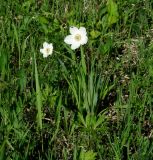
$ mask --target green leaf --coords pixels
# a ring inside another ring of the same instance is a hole
[[[8,88],[8,84],[4,81],[0,80],[0,92]]]
[[[94,125],[94,129],[95,129],[105,121],[103,120],[105,120],[103,115],[100,115],[98,119]]]
[[[91,150],[92,151],[86,151],[88,152],[82,151],[81,151],[80,155],[79,160],[96,160],[96,157],[97,153],[96,153]]]
[[[86,116],[86,126],[89,127],[90,127],[91,123],[91,116],[92,115],[88,114]]]
[[[25,71],[22,69],[21,69],[18,74],[19,78],[19,84],[21,93],[26,87],[27,77]]]
[[[33,0],[29,0],[25,2],[22,4],[22,10],[26,11],[24,12],[29,12],[30,8],[32,5],[33,4],[36,2]]]
[[[6,151],[5,152],[6,144],[6,140],[4,140],[4,141],[0,147],[0,160],[3,160],[4,158],[4,154]]]
[[[38,23],[44,24],[48,24],[49,23],[47,19],[45,17],[41,16],[40,16],[38,20],[40,22]]]
[[[36,89],[36,104],[38,113],[37,114],[37,122],[38,128],[42,129],[42,96],[40,87],[39,82],[39,77],[37,67],[36,59],[35,52],[34,53],[34,59],[35,71],[35,75]]]
[[[119,19],[118,7],[116,3],[112,0],[108,0],[107,4],[108,18],[108,26],[109,26],[117,22]]]
[[[94,39],[98,38],[101,34],[101,32],[93,30],[90,32],[90,34],[92,38],[93,39]]]
[[[102,48],[100,48],[103,54],[109,53],[111,49],[113,41],[109,36],[106,40],[105,44],[100,47]]]
[[[78,116],[78,118],[81,123],[86,127],[87,127],[86,124],[85,120],[84,120],[83,116],[79,111]]]

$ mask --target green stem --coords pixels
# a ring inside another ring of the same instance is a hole
[[[85,57],[85,56],[82,45],[81,47],[81,63],[84,74],[85,76],[87,72],[86,66]]]

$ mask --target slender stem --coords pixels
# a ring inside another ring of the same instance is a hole
[[[86,66],[85,57],[85,56],[82,45],[81,48],[81,59],[82,68],[83,70],[85,76],[87,72]]]

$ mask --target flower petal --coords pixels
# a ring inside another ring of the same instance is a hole
[[[75,34],[80,30],[78,28],[73,26],[74,27],[70,27],[70,32],[71,34]]]
[[[49,55],[45,53],[43,55],[44,59],[45,58]]]
[[[51,42],[48,46],[48,49],[49,47],[52,53],[53,50],[53,44]]]
[[[48,47],[48,43],[46,42],[44,42],[43,45],[44,48]]]
[[[80,31],[82,35],[87,35],[86,28],[84,27],[80,27],[79,30]]]
[[[80,47],[80,43],[75,43],[77,42],[73,43],[71,46],[71,49],[74,50]]]
[[[81,46],[82,45],[86,44],[88,40],[88,37],[84,35],[83,34],[80,42]]]
[[[65,37],[64,42],[68,44],[72,44],[73,42],[73,36],[71,35],[69,35]]]
[[[53,51],[54,50],[50,49],[50,53],[49,51],[48,55],[52,55]]]
[[[44,49],[41,48],[40,51],[43,55],[44,53]]]

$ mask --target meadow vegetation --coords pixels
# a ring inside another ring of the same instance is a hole
[[[64,160],[153,160],[153,54],[153,4],[152,0],[76,0],[6,0],[4,1],[0,0],[0,160]],[[64,42],[64,38],[69,34],[69,28],[73,26],[80,27],[85,27],[87,32],[88,40],[87,44],[80,46],[77,50],[72,50],[70,46]],[[40,51],[44,42],[53,43],[53,54],[44,58]]]

